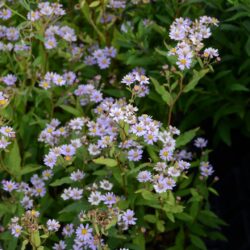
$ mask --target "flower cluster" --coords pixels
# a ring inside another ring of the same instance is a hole
[[[177,64],[180,70],[190,69],[194,57],[201,56],[208,60],[213,58],[217,58],[219,55],[217,49],[209,48],[205,49],[202,55],[199,54],[204,47],[203,40],[209,38],[211,35],[211,30],[209,26],[213,25],[218,26],[218,19],[205,16],[200,17],[200,18],[193,21],[187,18],[177,18],[173,23],[170,28],[170,38],[173,40],[178,41],[177,45],[169,51],[169,55],[177,56]]]
[[[135,69],[130,73],[124,76],[121,82],[122,83],[126,85],[134,95],[139,97],[143,97],[149,94],[149,89],[148,85],[150,82],[149,83],[149,78],[145,76],[145,72],[144,69],[142,69],[138,68],[140,69]]]
[[[5,8],[1,8],[3,9],[0,9],[0,19],[7,20],[10,18],[11,18],[12,14],[11,10]]]
[[[0,26],[0,36],[1,40],[4,39],[8,40],[9,41],[16,41],[18,40],[20,36],[20,32],[19,32],[18,28],[14,27],[10,26],[12,27]]]
[[[12,141],[14,137],[15,139],[15,133],[13,129],[14,128],[12,128],[8,126],[1,126],[0,129],[0,150],[2,149],[6,149],[9,144],[11,144],[11,139]],[[1,99],[1,95],[0,94],[0,99]],[[4,99],[2,99],[2,100],[6,100]],[[1,102],[5,103],[3,101]]]
[[[100,69],[105,69],[109,67],[111,63],[111,58],[113,58],[116,56],[117,52],[115,48],[113,47],[106,47],[103,49],[98,48],[94,50],[90,56],[86,56],[84,60],[84,63],[87,65],[93,65],[97,64],[98,65]]]
[[[0,82],[1,81],[8,86],[12,86],[15,85],[16,81],[17,81],[17,77],[16,76],[12,74],[9,74],[5,76],[0,78]]]
[[[8,104],[9,98],[8,97],[4,92],[0,91],[0,108],[3,107],[4,107]]]
[[[53,72],[47,72],[43,78],[41,81],[40,79],[39,86],[42,88],[47,90],[48,89],[54,86],[69,86],[73,84],[77,79],[76,80],[76,75],[74,72],[70,71],[68,71],[61,75],[57,73]]]
[[[63,39],[64,40],[71,43],[76,41],[77,39],[74,29],[73,29],[68,26],[64,26],[60,27],[56,25],[52,25],[54,26],[50,26],[45,32],[45,40],[44,44],[47,49],[49,49],[49,50],[57,47],[57,42],[56,35]]]
[[[27,19],[33,22],[43,18],[47,19],[48,18],[53,19],[62,16],[66,14],[64,9],[61,7],[63,7],[62,4],[57,3],[43,2],[38,4],[38,8],[27,13]]]
[[[74,92],[74,94],[80,98],[80,103],[83,107],[84,106],[90,103],[98,103],[102,101],[103,97],[102,93],[98,90],[97,90],[93,84],[81,84],[83,85],[78,85],[78,87]]]

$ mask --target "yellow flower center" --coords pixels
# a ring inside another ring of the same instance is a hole
[[[186,65],[187,61],[186,59],[181,59],[180,62],[182,65]]]
[[[85,229],[82,229],[81,233],[82,235],[86,235],[88,231],[86,230],[88,229],[83,228]]]
[[[65,160],[68,161],[72,160],[71,159],[71,157],[69,156],[65,156]]]
[[[8,102],[4,99],[2,100],[0,100],[0,105],[2,106],[6,104]]]
[[[204,54],[204,57],[209,57],[209,55],[206,51]]]

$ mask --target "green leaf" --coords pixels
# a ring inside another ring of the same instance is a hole
[[[156,223],[157,219],[158,218],[154,215],[151,215],[149,214],[144,216],[144,220],[149,222],[152,223]]]
[[[207,248],[203,240],[199,237],[195,235],[192,235],[191,233],[190,237],[191,241],[198,249],[207,250]]]
[[[158,220],[156,224],[156,226],[159,232],[164,232],[165,230],[164,221],[162,220]]]
[[[160,85],[158,81],[155,79],[151,77],[152,78],[150,78],[155,88],[157,93],[161,96],[164,102],[169,106],[172,104],[173,100],[172,96],[170,94],[165,88],[164,86]]]
[[[11,174],[12,174],[15,176],[16,176],[20,175],[21,169],[21,158],[19,148],[17,141],[16,139],[12,144],[10,148],[8,153],[5,154],[5,158],[4,163],[6,167],[7,167]]]
[[[76,116],[77,117],[82,116],[82,112],[78,110],[77,109],[70,106],[64,105],[62,105],[58,106],[67,112]]]
[[[69,177],[64,177],[60,179],[58,179],[50,184],[50,186],[56,187],[54,186],[60,186],[64,184],[69,184],[73,182]]]
[[[100,3],[100,1],[94,1],[88,6],[91,8],[97,7]]]
[[[36,164],[29,164],[25,166],[24,166],[21,171],[20,174],[20,175],[24,175],[38,170],[41,169],[41,166],[40,166]]]
[[[71,204],[70,204],[62,209],[59,213],[59,214],[63,213],[67,213],[71,212],[78,213],[82,210],[84,211],[85,210],[90,206],[88,205],[87,201],[78,201],[80,202],[75,202]]]
[[[183,92],[187,93],[188,92],[195,88],[198,83],[200,80],[201,79],[209,72],[209,69],[204,69],[200,71],[198,71],[194,70],[193,72],[194,74],[190,82],[184,87]]]
[[[180,220],[188,222],[192,221],[193,219],[190,215],[184,212],[182,213],[177,214],[174,216]]]
[[[93,162],[97,164],[104,165],[109,167],[113,167],[117,166],[118,162],[114,159],[107,158],[101,157],[100,158],[94,159]]]
[[[193,129],[183,133],[177,138],[176,142],[176,146],[177,148],[181,146],[183,146],[190,142],[196,135],[196,133],[199,129],[200,128],[197,128]]]

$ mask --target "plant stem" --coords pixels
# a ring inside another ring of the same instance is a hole
[[[167,125],[169,126],[171,123],[172,115],[174,106],[176,102],[180,97],[182,93],[183,89],[183,77],[181,76],[179,83],[179,91],[171,104],[169,108],[168,116]]]

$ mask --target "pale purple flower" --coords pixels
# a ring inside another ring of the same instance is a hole
[[[83,179],[85,175],[82,170],[81,172],[78,168],[78,170],[71,173],[70,178],[71,180],[75,181],[79,181]]]
[[[27,18],[27,19],[33,22],[39,19],[40,17],[40,12],[38,11],[30,11],[29,13],[28,11]]]
[[[53,171],[49,169],[45,170],[42,172],[43,181],[44,180],[50,180],[48,179],[52,178],[53,174]]]
[[[131,161],[137,161],[141,160],[143,151],[142,149],[132,149],[128,151],[128,159]]]
[[[177,168],[173,167],[169,167],[168,170],[168,175],[173,177],[177,177],[180,176],[180,172]]]
[[[171,151],[166,147],[160,150],[160,158],[163,160],[168,161],[172,160],[172,151]]]
[[[76,230],[76,235],[79,240],[83,240],[86,241],[93,237],[92,233],[93,231],[93,229],[89,227],[89,224],[86,224],[85,226],[81,224]]]
[[[44,45],[46,48],[47,49],[52,49],[57,47],[57,42],[55,37],[52,36],[47,38],[46,37]],[[61,86],[60,84],[59,86]]]
[[[33,206],[33,200],[28,197],[29,196],[24,196],[22,200],[21,201],[21,205],[26,209],[31,209]]]
[[[95,191],[91,192],[90,196],[88,197],[88,201],[89,201],[91,205],[99,205],[99,204],[102,200],[102,196],[100,192],[97,191],[93,192]]]
[[[6,36],[9,41],[15,41],[19,39],[19,30],[17,28],[13,27],[8,27],[10,28],[7,28],[6,32]]]
[[[18,184],[10,180],[10,181],[3,180],[2,182],[3,188],[3,190],[10,192],[11,192],[17,189],[18,188]]]
[[[122,80],[121,83],[123,83],[129,86],[130,85],[134,83],[136,79],[135,80],[134,74],[130,73],[126,75],[125,75]]]
[[[137,218],[134,217],[135,214],[133,210],[128,209],[123,213],[122,218],[123,220],[126,225],[135,225],[136,223]]]
[[[10,141],[9,143],[3,135],[0,139],[0,149],[5,149],[10,143]]]
[[[113,185],[112,183],[111,183],[107,180],[103,180],[101,181],[100,182],[100,188],[104,189],[105,190],[110,191],[112,189]]]
[[[177,64],[180,70],[182,70],[189,69],[191,66],[191,62],[192,62],[190,58],[186,57],[181,57],[179,58],[178,59],[178,60],[176,64]]]
[[[63,86],[66,84],[66,80],[63,78],[64,77],[58,74],[54,73],[53,78],[53,83],[57,86]]]
[[[150,172],[145,170],[146,171],[143,171],[139,172],[138,177],[137,175],[137,180],[140,182],[146,182],[151,181],[152,177],[151,173]]]
[[[2,77],[2,81],[8,86],[12,86],[15,85],[16,81],[17,81],[17,77],[16,76],[12,74],[8,74],[7,76]]]
[[[200,166],[201,175],[207,177],[213,174],[214,170],[213,171],[213,166],[208,162],[202,162],[201,161]]]
[[[155,166],[154,169],[155,170],[159,172],[163,172],[166,168],[167,166],[165,162],[158,162],[158,164],[157,162]]]
[[[205,148],[207,145],[208,141],[203,138],[200,137],[198,138],[194,141],[194,145],[198,148]]]
[[[113,207],[111,206],[117,202],[117,198],[116,197],[112,192],[109,192],[104,195],[102,197],[103,200],[105,205],[109,206],[107,207]]]
[[[97,59],[97,63],[100,68],[100,69],[104,69],[108,68],[111,62],[110,58],[104,56],[102,57],[101,57]]]
[[[45,186],[44,183],[39,183],[38,185],[34,186],[33,191],[33,195],[37,197],[41,197],[45,196],[46,192]]]
[[[4,126],[0,128],[0,133],[5,136],[11,138],[15,137],[15,133],[13,129],[14,128],[12,128],[8,126]]]
[[[12,226],[11,224],[11,233],[14,237],[18,238],[22,232],[22,226],[21,226],[17,224],[13,224]]]
[[[63,240],[60,240],[59,243],[55,243],[53,247],[53,250],[65,250],[67,246]]]
[[[95,57],[91,56],[86,56],[84,59],[84,63],[87,65],[92,65],[96,64],[96,60]]]
[[[55,153],[51,152],[49,154],[45,155],[44,162],[45,165],[51,168],[53,168],[55,166],[57,159],[57,155]]]
[[[105,47],[104,50],[104,54],[109,57],[114,58],[116,56],[117,52],[115,48],[113,47]]]
[[[62,233],[65,237],[70,237],[74,232],[74,225],[72,224],[68,224],[64,226]]]
[[[218,49],[210,48],[208,48],[204,50],[203,55],[205,58],[212,58],[210,59],[215,58],[219,56]]]
[[[47,229],[50,231],[55,232],[59,230],[60,226],[59,222],[54,219],[51,220],[50,218],[47,222]]]
[[[69,145],[62,145],[61,148],[61,154],[67,156],[73,156],[76,152],[75,146],[74,148],[71,144],[67,144]]]
[[[12,16],[12,14],[11,10],[4,8],[0,10],[0,19],[7,20]]]

